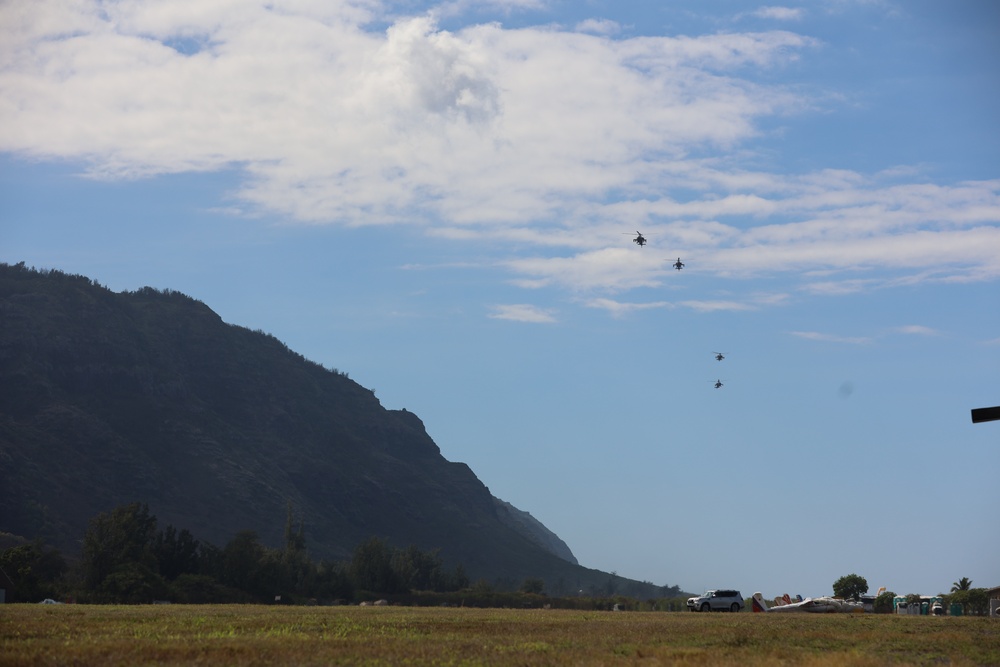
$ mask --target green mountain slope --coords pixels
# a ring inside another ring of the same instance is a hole
[[[222,546],[239,530],[254,529],[265,544],[280,545],[289,501],[297,519],[304,521],[308,549],[314,558],[346,558],[360,541],[375,535],[401,547],[413,544],[425,550],[439,549],[447,564],[461,563],[470,577],[516,584],[528,577],[544,579],[550,592],[609,587],[636,595],[654,595],[656,588],[579,566],[566,544],[528,515],[494,498],[466,464],[445,461],[416,414],[384,409],[372,392],[339,373],[310,362],[269,335],[225,323],[204,304],[179,293],[148,288],[128,293],[114,293],[84,277],[0,264],[0,531],[45,539],[69,553],[75,553],[90,517],[136,499],[145,502],[162,523],[189,529],[196,537]]]

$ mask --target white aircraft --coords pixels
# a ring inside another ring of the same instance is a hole
[[[803,598],[797,595],[794,602],[786,593],[782,598],[775,598],[775,606],[769,606],[759,591],[752,596],[752,612],[780,612],[838,613],[864,613],[863,603],[831,597]]]

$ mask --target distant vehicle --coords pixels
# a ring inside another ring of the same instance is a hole
[[[705,612],[714,611],[722,611],[739,612],[745,607],[744,601],[739,591],[730,589],[719,589],[715,590],[709,590],[700,596],[689,598],[686,603],[689,610]]]
[[[713,353],[715,356],[716,360],[721,361],[725,359],[724,353],[719,352],[715,352]]]
[[[716,380],[714,384],[714,388],[718,389],[724,386],[721,380]]]
[[[677,271],[681,270],[685,265],[678,256],[677,261],[672,265]]]
[[[647,243],[647,239],[642,235],[642,233],[637,231],[636,236],[632,241],[641,247]]]

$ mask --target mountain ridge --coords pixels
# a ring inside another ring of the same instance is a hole
[[[85,277],[0,264],[0,511],[2,531],[43,539],[72,552],[92,515],[140,499],[164,523],[186,528],[201,539],[220,544],[238,530],[254,529],[265,543],[279,543],[289,505],[304,524],[310,552],[321,558],[346,559],[355,545],[372,536],[440,552],[446,563],[461,564],[470,576],[515,585],[527,577],[543,578],[551,591],[613,586],[653,596],[659,587],[580,566],[566,543],[527,513],[493,496],[466,464],[444,460],[417,414],[384,408],[372,393],[337,370],[328,370],[293,351],[271,335],[224,322],[209,306],[178,292],[148,288],[117,294]]]

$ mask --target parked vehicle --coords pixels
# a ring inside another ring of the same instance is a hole
[[[723,611],[740,612],[745,606],[744,601],[739,591],[730,589],[718,589],[716,590],[708,590],[701,596],[689,598],[686,603],[689,610],[705,612],[712,611]]]

